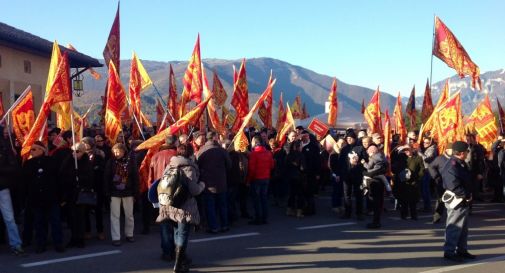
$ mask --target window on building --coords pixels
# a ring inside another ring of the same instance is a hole
[[[25,60],[24,63],[24,72],[30,74],[31,74],[31,62],[27,60]]]

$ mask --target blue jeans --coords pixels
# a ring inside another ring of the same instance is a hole
[[[162,251],[164,255],[171,255],[169,256],[175,255],[174,248],[175,250],[174,235],[174,229],[175,223],[171,221],[165,221],[160,223],[160,229],[161,245]]]
[[[187,247],[189,237],[190,229],[190,224],[188,223],[180,223],[180,222],[175,224],[173,229],[174,233],[174,241],[176,246],[179,247],[186,249]]]
[[[333,178],[332,176],[331,180],[333,188],[332,195],[332,208],[337,208],[342,206],[343,188],[343,182],[342,177],[337,183],[337,181],[334,176]]]
[[[431,209],[431,196],[430,192],[431,176],[427,170],[423,176],[421,188],[423,202],[424,204],[424,209],[428,210]]]
[[[46,207],[34,207],[33,209],[37,246],[46,246],[48,223],[52,224],[51,225],[51,229],[52,239],[54,245],[63,245],[63,235],[60,217],[60,207],[57,203]]]
[[[253,220],[260,221],[266,221],[268,217],[268,189],[269,179],[261,179],[252,181],[250,187],[251,191],[251,195],[255,211],[255,219]]]
[[[14,218],[14,213],[13,211],[11,198],[9,189],[5,189],[0,191],[0,210],[5,224],[7,229],[9,241],[9,245],[13,248],[19,247],[22,243],[19,234],[18,228]]]
[[[218,231],[219,229],[217,222],[217,218],[216,211],[217,210],[220,217],[221,228],[228,228],[228,220],[227,197],[227,192],[217,193],[212,193],[208,191],[205,191],[204,196],[205,203],[207,216],[208,225],[211,231]]]

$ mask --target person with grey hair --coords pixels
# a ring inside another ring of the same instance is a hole
[[[373,209],[373,219],[371,223],[367,224],[366,228],[372,229],[376,229],[381,227],[381,216],[383,208],[384,198],[384,191],[385,185],[383,181],[377,179],[377,177],[385,175],[388,169],[388,162],[383,153],[374,145],[373,145],[368,148],[369,160],[362,165],[367,169],[364,175],[371,178],[369,199],[371,200],[371,204]]]

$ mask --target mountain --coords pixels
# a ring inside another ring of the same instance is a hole
[[[296,95],[300,95],[303,102],[305,102],[310,115],[313,116],[324,112],[324,105],[329,93],[333,78],[280,60],[269,58],[255,58],[246,60],[246,65],[250,106],[254,103],[266,86],[271,70],[277,80],[274,90],[274,112],[277,107],[277,101],[282,90],[284,102],[292,103]],[[363,98],[367,104],[375,90],[345,83],[338,79],[339,120],[362,122],[363,118],[360,112]],[[168,92],[169,63],[173,66],[177,82],[178,93],[182,93],[182,79],[188,63],[179,61],[164,62],[141,60],[160,94],[166,99]],[[79,98],[75,98],[75,104],[81,113],[92,103],[101,105],[100,96],[103,96],[107,77],[106,67],[96,69],[102,76],[102,80],[94,80],[88,73],[84,73],[84,94]],[[227,105],[229,105],[232,93],[233,65],[239,68],[242,60],[203,59],[204,65],[208,74],[209,83],[212,87],[212,71],[215,70],[218,74],[228,95]],[[154,87],[149,87],[142,95],[142,107],[147,115],[155,116],[154,106],[158,96]],[[122,60],[120,64],[120,76],[127,92],[131,60]],[[381,103],[383,107],[387,105],[391,112],[396,98],[383,92],[381,98]],[[92,112],[96,113],[98,107]]]

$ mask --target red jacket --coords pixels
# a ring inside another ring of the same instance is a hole
[[[271,172],[274,167],[274,162],[273,157],[271,152],[267,150],[264,146],[257,146],[253,148],[253,151],[249,154],[248,169],[248,173],[247,182],[249,183],[255,180],[264,179],[270,179]]]

